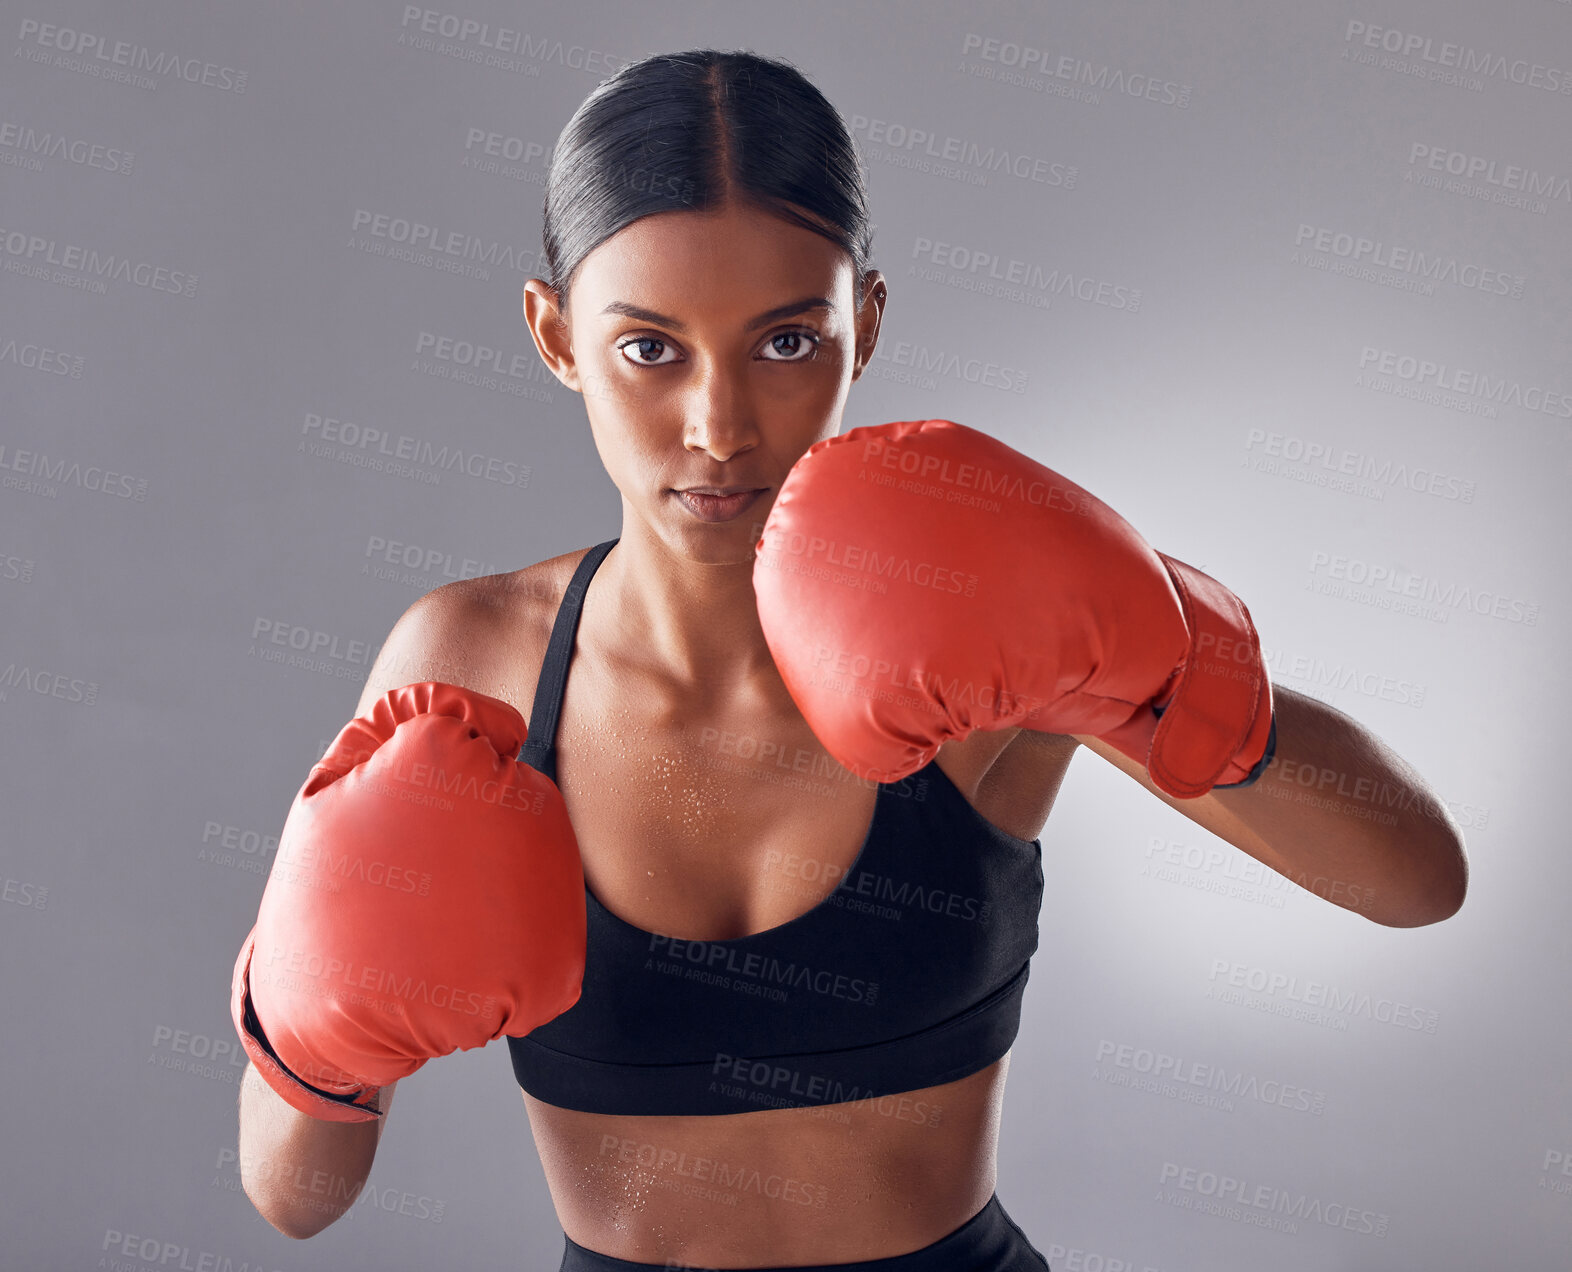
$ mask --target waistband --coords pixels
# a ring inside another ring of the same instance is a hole
[[[836,1272],[1052,1272],[1046,1260],[1004,1210],[996,1193],[976,1215],[950,1234],[916,1251],[884,1259],[774,1268],[751,1268],[746,1272],[816,1272],[820,1269],[832,1269]],[[559,1272],[726,1272],[673,1261],[650,1263],[629,1261],[588,1250],[564,1236],[565,1248]]]

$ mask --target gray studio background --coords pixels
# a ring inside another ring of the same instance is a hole
[[[562,1242],[503,1045],[441,1059],[403,1085],[366,1192],[349,1215],[306,1244],[277,1235],[241,1194],[234,1156],[240,1055],[226,1005],[233,957],[257,909],[274,837],[308,768],[351,713],[374,650],[413,599],[453,577],[516,568],[617,534],[620,504],[595,455],[579,399],[543,375],[518,309],[539,248],[541,183],[556,134],[593,85],[636,56],[697,46],[744,47],[793,59],[857,127],[890,295],[880,358],[851,395],[845,426],[942,415],[985,429],[1089,488],[1163,549],[1210,571],[1249,602],[1280,685],[1324,698],[1372,728],[1437,787],[1466,833],[1473,887],[1459,916],[1426,929],[1387,929],[1286,884],[1083,751],[1043,835],[1047,897],[1001,1128],[999,1195],[1058,1272],[1572,1268],[1572,951],[1566,791],[1568,449],[1572,431],[1572,6],[1565,2],[1260,4],[519,4],[140,4],[0,3],[0,897],[2,1265],[20,1269],[555,1267]],[[400,242],[413,222],[433,228],[437,248]]]

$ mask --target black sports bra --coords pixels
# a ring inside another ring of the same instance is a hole
[[[580,1111],[636,1115],[713,1115],[850,1102],[938,1085],[979,1071],[1003,1056],[1015,1039],[1043,893],[1040,843],[1010,836],[981,817],[935,762],[896,783],[880,783],[872,822],[859,854],[834,891],[808,912],[763,932],[726,940],[692,941],[646,932],[605,910],[586,885],[587,955],[581,997],[567,1012],[508,1043],[515,1076],[525,1091],[547,1103]],[[533,704],[528,739],[518,758],[555,780],[555,737],[567,672],[588,580],[617,540],[596,545],[579,563],[556,617]]]

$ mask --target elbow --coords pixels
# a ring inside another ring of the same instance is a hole
[[[280,1222],[268,1216],[264,1216],[273,1227],[283,1235],[293,1240],[306,1240],[316,1235],[329,1225],[316,1223],[304,1224],[297,1221],[290,1221]]]
[[[1457,914],[1466,900],[1469,878],[1469,866],[1462,834],[1455,831],[1437,852],[1435,860],[1444,864],[1441,884],[1435,889],[1436,911],[1430,922],[1439,922]]]
[[[301,1216],[271,1212],[258,1206],[258,1211],[269,1224],[282,1235],[293,1240],[301,1241],[306,1240],[316,1235],[330,1224],[320,1222],[302,1221]]]
[[[1434,917],[1428,921],[1437,922],[1453,917],[1459,912],[1466,898],[1467,890],[1467,874],[1466,866],[1459,876],[1455,885],[1446,893],[1438,906]]]
[[[305,1240],[316,1235],[329,1225],[336,1216],[325,1216],[320,1213],[307,1215],[297,1208],[282,1203],[278,1197],[269,1195],[265,1191],[253,1192],[249,1183],[242,1179],[243,1189],[259,1215],[271,1226],[282,1235],[293,1240]]]
[[[1432,925],[1453,917],[1461,910],[1467,895],[1469,876],[1468,862],[1461,835],[1447,837],[1424,856],[1427,867],[1423,878],[1417,879],[1405,898],[1405,904],[1398,912],[1375,919],[1384,926],[1409,928]]]
[[[287,1222],[281,1223],[270,1216],[264,1215],[270,1224],[280,1233],[284,1236],[294,1240],[305,1240],[317,1234],[321,1229],[317,1227],[303,1227]]]
[[[1461,897],[1448,901],[1423,905],[1412,904],[1399,911],[1382,915],[1371,915],[1372,920],[1385,927],[1398,928],[1414,928],[1432,925],[1454,916],[1461,907]]]

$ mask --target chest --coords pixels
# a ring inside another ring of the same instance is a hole
[[[581,625],[563,690],[555,737],[556,777],[578,840],[587,886],[600,905],[634,928],[697,940],[728,940],[780,926],[818,907],[855,868],[875,823],[881,788],[846,771],[819,743],[775,676],[731,687],[677,690],[641,675],[613,642],[592,629],[591,613]],[[1075,743],[1043,745],[1045,736],[1008,730],[947,741],[933,761],[954,788],[950,802],[1012,834],[1029,840],[1040,833]],[[508,638],[485,646],[486,687],[530,715],[556,606],[540,603],[507,624]]]
[[[855,777],[826,752],[800,718],[763,711],[756,702],[654,705],[648,693],[615,704],[604,686],[580,667],[569,679],[557,736],[557,778],[578,838],[588,888],[606,909],[639,929],[699,940],[731,939],[779,926],[814,908],[835,888],[859,857],[877,812],[878,786]]]

